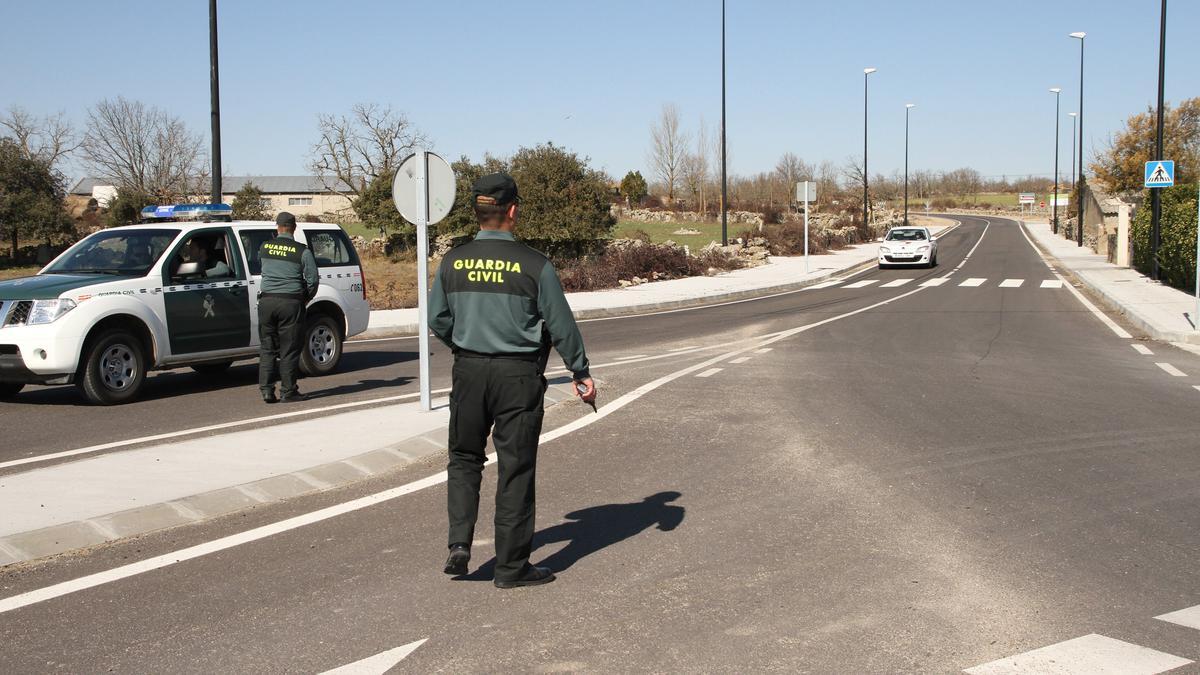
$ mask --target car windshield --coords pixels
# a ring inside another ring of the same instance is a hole
[[[45,274],[109,274],[125,276],[145,276],[178,235],[180,230],[168,229],[115,229],[99,231],[74,245],[47,268]]]
[[[922,241],[926,239],[924,230],[910,229],[904,230],[893,230],[888,232],[886,239],[888,241]]]

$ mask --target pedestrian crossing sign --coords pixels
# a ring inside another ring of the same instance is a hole
[[[1174,184],[1175,170],[1174,161],[1170,160],[1154,160],[1145,163],[1145,179],[1144,184],[1146,188],[1159,188],[1172,187]]]

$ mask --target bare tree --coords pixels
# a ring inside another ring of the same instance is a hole
[[[329,191],[360,196],[370,183],[379,176],[391,174],[402,160],[417,149],[430,147],[430,142],[426,135],[414,127],[406,115],[387,106],[371,103],[360,103],[353,106],[349,115],[319,115],[318,120],[320,139],[313,147],[310,167]]]
[[[651,126],[651,149],[648,158],[656,175],[666,188],[668,201],[673,203],[675,199],[675,191],[680,182],[681,170],[687,150],[688,138],[687,134],[681,130],[678,109],[672,104],[664,104],[659,121]]]
[[[813,178],[813,168],[802,160],[795,154],[787,151],[776,164],[775,173],[781,182],[784,195],[784,201],[789,204],[789,211],[794,201],[792,194],[800,180],[807,180]]]
[[[0,127],[6,128],[13,139],[20,148],[25,157],[43,162],[52,169],[56,168],[59,161],[79,148],[80,142],[75,130],[62,112],[40,118],[17,106],[12,106],[0,119]]]
[[[102,100],[89,111],[87,126],[81,145],[84,158],[90,170],[97,175],[111,180],[120,188],[165,201],[184,200],[202,188],[197,179],[205,170],[201,136],[189,131],[183,121],[156,107],[119,97],[114,100]]]

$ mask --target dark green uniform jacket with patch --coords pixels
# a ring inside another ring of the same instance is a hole
[[[544,331],[576,379],[588,377],[589,365],[581,336],[553,265],[540,253],[516,241],[511,233],[483,229],[472,242],[451,250],[442,261],[434,281],[429,308],[430,329],[451,348],[486,354],[535,354],[548,349]]]
[[[276,237],[263,243],[260,247],[259,254],[262,276],[261,293],[277,295],[293,295],[306,301],[315,296],[319,281],[318,269],[314,257],[305,245],[295,241],[291,235],[281,234]]]

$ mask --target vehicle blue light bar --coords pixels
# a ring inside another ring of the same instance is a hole
[[[164,219],[168,218],[181,219],[201,219],[226,216],[232,216],[232,207],[225,204],[179,204],[175,205],[168,205],[148,206],[142,209],[141,214],[142,219]]]

